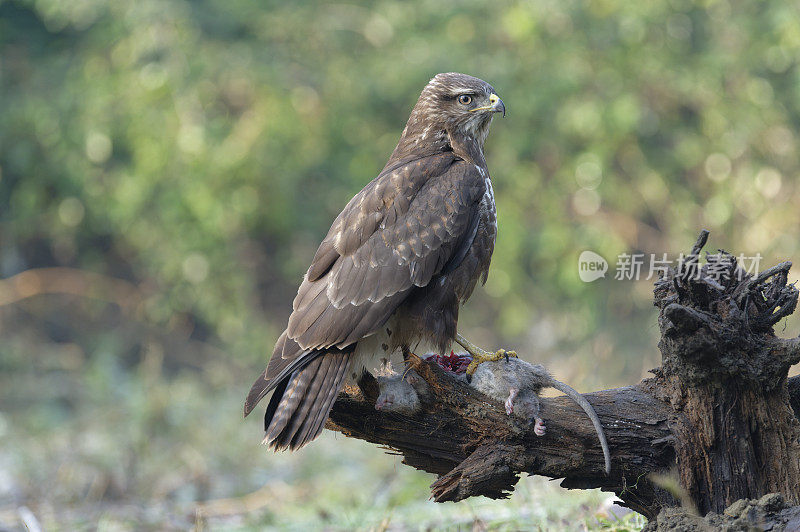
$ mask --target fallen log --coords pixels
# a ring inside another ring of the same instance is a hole
[[[655,283],[655,304],[660,311],[662,367],[653,370],[654,376],[635,385],[585,394],[602,421],[612,454],[611,474],[604,474],[602,452],[590,421],[576,404],[565,397],[543,399],[542,415],[547,421],[547,436],[537,437],[523,420],[506,415],[502,405],[449,375],[437,365],[412,356],[409,364],[429,383],[432,392],[417,415],[408,416],[374,410],[377,386],[369,375],[339,396],[326,427],[383,446],[403,456],[406,465],[438,475],[431,487],[434,501],[457,501],[471,496],[508,497],[522,472],[563,479],[561,486],[580,489],[597,488],[614,492],[628,506],[653,520],[662,508],[680,505],[675,493],[662,488],[652,474],[676,474],[682,489],[700,513],[721,512],[737,499],[757,499],[769,493],[780,493],[789,504],[800,504],[800,378],[787,379],[789,367],[800,360],[800,339],[783,339],[774,335],[772,326],[795,310],[799,291],[787,281],[790,263],[784,263],[756,275],[747,274],[727,252],[708,256],[706,264],[700,265],[700,254],[709,234],[704,231],[684,261]]]

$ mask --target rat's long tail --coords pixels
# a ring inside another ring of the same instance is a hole
[[[605,471],[607,475],[610,474],[611,467],[610,452],[601,422],[592,405],[588,402],[584,396],[568,385],[551,378],[551,386],[565,394],[575,401],[586,413],[591,420],[595,428],[598,435],[603,452],[605,461]]]

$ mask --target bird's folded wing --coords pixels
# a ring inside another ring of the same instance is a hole
[[[411,288],[424,286],[443,269],[451,257],[461,255],[459,247],[471,245],[474,224],[486,184],[476,167],[447,154],[441,154],[413,161],[382,174],[355,196],[336,220],[319,249],[294,301],[286,334],[303,348],[312,349],[347,346],[379,329],[404,299]]]
[[[452,271],[451,259],[461,260],[475,237],[474,227],[479,214],[479,203],[485,191],[485,180],[475,166],[456,158],[449,152],[390,166],[351,200],[335,221],[319,248],[295,298],[287,329],[277,342],[268,366],[253,388],[259,388],[246,407],[247,412],[285,376],[325,351],[344,349],[380,328],[402,302],[413,286],[424,286],[446,267]]]

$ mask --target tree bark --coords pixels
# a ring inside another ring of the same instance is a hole
[[[687,497],[700,513],[721,512],[736,499],[756,499],[770,492],[780,492],[789,504],[800,504],[800,383],[800,378],[787,379],[789,367],[800,360],[800,339],[776,338],[771,327],[794,310],[799,292],[786,282],[790,263],[783,263],[754,277],[744,272],[729,254],[709,255],[701,268],[698,257],[709,235],[704,230],[686,260],[655,283],[655,304],[660,310],[662,366],[653,371],[654,377],[632,386],[585,394],[601,419],[612,454],[612,471],[607,477],[603,471],[603,455],[593,426],[582,410],[565,396],[542,400],[542,416],[547,422],[547,435],[538,438],[523,420],[505,414],[503,406],[449,375],[437,365],[412,356],[409,364],[430,384],[431,392],[421,412],[411,417],[374,410],[377,386],[371,375],[339,396],[326,427],[385,447],[404,456],[403,463],[439,475],[431,487],[435,501],[455,501],[477,495],[496,498],[507,497],[522,472],[564,479],[561,486],[572,488],[598,488],[616,493],[628,506],[653,519],[662,507],[676,506]],[[676,475],[682,489],[665,489],[654,473]]]

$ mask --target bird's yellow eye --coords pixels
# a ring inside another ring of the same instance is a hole
[[[462,104],[464,105],[468,105],[472,102],[472,98],[471,96],[466,94],[463,94],[458,97],[458,101]]]

